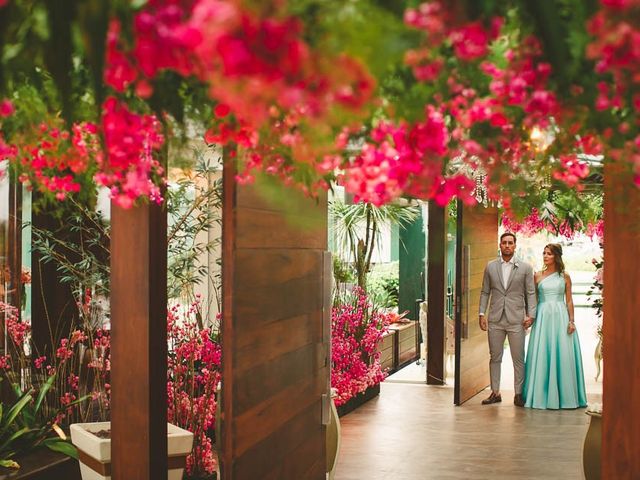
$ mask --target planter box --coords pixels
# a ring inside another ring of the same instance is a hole
[[[381,353],[380,358],[380,363],[383,371],[390,371],[395,370],[396,366],[397,351],[396,338],[398,333],[394,330],[389,330],[384,335],[378,347],[378,351]]]
[[[418,322],[414,321],[410,321],[405,323],[398,323],[392,324],[389,328],[390,331],[396,331],[396,344],[397,358],[395,366],[395,369],[399,369],[419,358],[418,339]]]
[[[380,394],[380,384],[376,384],[375,386],[370,387],[364,392],[357,395],[349,400],[345,403],[337,407],[338,416],[341,417],[349,413],[363,404],[370,400],[376,396]]]
[[[70,425],[72,442],[78,449],[80,461],[80,469],[83,480],[111,480],[111,439],[99,437],[91,432],[97,432],[110,429],[110,422],[97,422],[95,423],[82,423]],[[169,467],[168,480],[181,480],[186,463],[186,458],[191,451],[193,442],[193,433],[168,423],[168,461]]]

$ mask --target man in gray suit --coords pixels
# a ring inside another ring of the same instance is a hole
[[[488,263],[485,269],[480,299],[479,314],[480,328],[488,333],[490,356],[491,395],[481,403],[485,405],[501,402],[500,385],[501,365],[505,338],[508,337],[514,369],[514,387],[515,391],[514,404],[518,406],[524,406],[522,391],[524,380],[524,349],[526,329],[530,327],[535,317],[537,303],[533,271],[530,265],[515,258],[516,238],[513,233],[503,233],[500,238],[500,257]],[[490,307],[487,320],[487,305]]]

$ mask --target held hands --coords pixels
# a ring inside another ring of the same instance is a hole
[[[523,322],[523,326],[525,330],[529,328],[533,323],[533,319],[530,317],[525,317],[524,321]]]
[[[479,318],[479,325],[482,331],[487,331],[488,326],[486,316],[482,315],[480,315]]]
[[[572,321],[570,321],[568,325],[567,331],[569,335],[570,335],[576,331],[575,323]]]

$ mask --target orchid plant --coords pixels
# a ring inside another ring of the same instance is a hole
[[[391,316],[375,308],[362,288],[356,287],[353,292],[340,299],[332,309],[331,324],[332,331],[331,342],[332,367],[331,372],[331,385],[336,391],[338,395],[334,399],[336,406],[342,405],[353,397],[384,380],[386,375],[381,367],[378,346],[391,321]]]
[[[218,326],[204,328],[200,327],[197,318],[200,312],[201,302],[199,299],[186,308],[176,305],[168,311],[168,330],[169,356],[167,376],[168,410],[168,421],[195,434],[193,450],[187,459],[186,473],[191,478],[200,478],[215,474],[217,467],[217,461],[213,450],[212,441],[216,418],[217,396],[216,392],[221,378],[221,349],[218,339]]]

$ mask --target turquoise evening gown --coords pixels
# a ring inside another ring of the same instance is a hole
[[[525,364],[525,380],[523,393],[526,407],[541,409],[568,409],[585,407],[587,403],[580,345],[577,331],[570,335],[567,332],[569,319],[565,297],[565,277],[556,272],[544,278],[538,285],[538,301],[536,318],[530,336]]]

